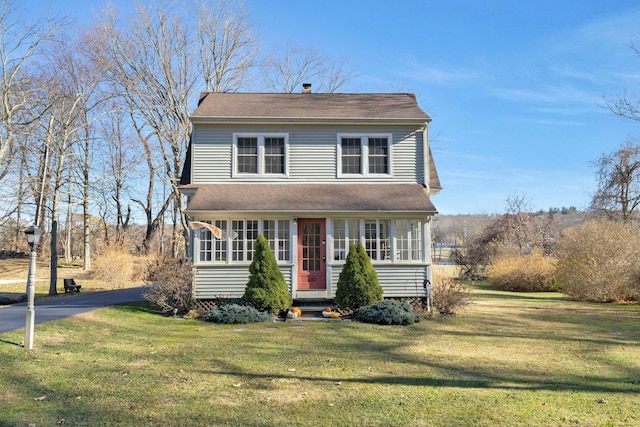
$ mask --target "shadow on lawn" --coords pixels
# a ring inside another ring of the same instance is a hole
[[[377,376],[364,378],[316,377],[310,377],[298,375],[269,375],[258,373],[251,373],[240,370],[226,370],[206,371],[206,375],[231,375],[235,377],[242,378],[247,382],[259,380],[268,381],[294,379],[315,383],[324,383],[333,384],[338,381],[342,383],[403,386],[469,388],[539,391],[573,391],[607,393],[640,393],[640,382],[631,378],[622,382],[616,382],[609,379],[596,377],[586,377],[570,381],[561,381],[552,379],[544,380],[524,380],[511,378],[507,373],[500,375],[457,368],[453,369],[431,364],[433,368],[449,371],[448,375],[468,378],[440,378],[396,376]]]

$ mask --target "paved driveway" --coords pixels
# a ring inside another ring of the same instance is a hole
[[[125,289],[70,296],[64,296],[60,298],[46,300],[36,301],[35,306],[35,323],[37,324],[49,321],[73,316],[77,314],[88,312],[106,306],[143,300],[142,293],[144,288],[141,287]],[[0,307],[0,333],[11,331],[17,329],[24,328],[26,320],[26,303],[21,303],[8,306]]]

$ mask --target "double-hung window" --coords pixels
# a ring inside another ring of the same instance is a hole
[[[369,175],[391,175],[391,151],[390,146],[392,139],[391,134],[373,134],[369,135],[349,134],[342,134],[338,136],[338,176]]]
[[[361,138],[342,138],[341,143],[341,148],[342,152],[341,159],[341,168],[342,174],[361,174],[362,168],[362,142]]]
[[[288,172],[288,134],[234,134],[233,155],[233,176],[262,175],[281,175],[286,176]]]

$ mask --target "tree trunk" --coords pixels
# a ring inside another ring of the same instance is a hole
[[[51,232],[50,255],[50,274],[49,295],[53,296],[57,295],[57,268],[58,256],[57,245],[58,239],[57,234],[58,222],[57,215],[58,217],[57,207],[55,207],[52,216]]]
[[[90,187],[90,139],[87,130],[87,135],[85,135],[84,154],[85,160],[83,166],[83,203],[82,201],[83,209],[83,270],[87,271],[91,270],[91,241],[90,224],[89,199],[90,195],[89,191]]]

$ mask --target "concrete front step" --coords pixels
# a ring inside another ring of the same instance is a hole
[[[293,319],[287,319],[287,321],[296,320],[335,320],[337,319],[326,318],[322,316],[322,312],[326,310],[327,307],[331,308],[332,311],[337,311],[337,307],[333,300],[309,301],[294,300],[293,307],[297,307],[301,309],[302,313],[301,317]]]

